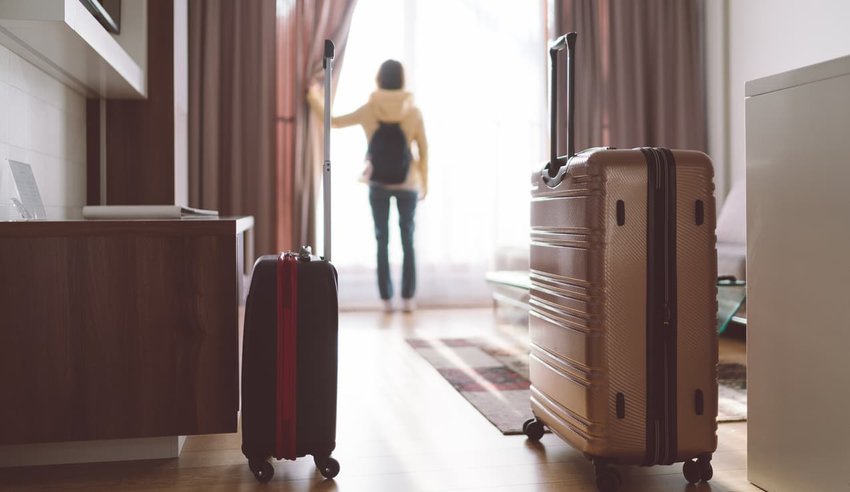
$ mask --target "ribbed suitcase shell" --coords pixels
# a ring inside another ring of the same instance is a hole
[[[647,163],[641,149],[615,150],[589,150],[571,158],[567,177],[552,189],[538,172],[533,175],[531,215],[530,373],[533,414],[557,434],[588,456],[625,464],[657,464],[647,457],[647,316]],[[676,384],[676,461],[684,461],[716,450],[717,385],[715,208],[713,193],[713,170],[709,158],[701,152],[674,150],[676,185],[676,262],[677,281]],[[695,391],[703,392],[703,415],[696,414]],[[625,221],[618,226],[617,201],[622,201]],[[697,225],[696,201],[702,201],[702,224]],[[623,394],[622,418],[618,418],[618,393]]]

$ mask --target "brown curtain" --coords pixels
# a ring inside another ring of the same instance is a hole
[[[279,4],[277,24],[278,68],[276,137],[278,181],[277,209],[281,218],[277,239],[284,250],[303,245],[315,245],[315,207],[318,197],[321,166],[322,122],[308,111],[305,98],[307,88],[312,81],[320,79],[322,75],[322,53],[324,39],[331,39],[335,42],[334,82],[338,79],[356,0],[282,0]]]
[[[703,0],[555,0],[554,35],[571,30],[578,31],[576,106],[576,149],[602,145],[627,148],[647,145],[706,150],[706,120],[703,47]],[[590,62],[584,57],[594,57]]]
[[[268,254],[306,244],[315,244],[314,213],[320,167],[321,125],[307,111],[305,93],[310,81],[321,76],[321,58],[324,38],[333,39],[336,45],[335,76],[339,70],[356,0],[194,0],[189,2],[189,111],[190,205],[214,209],[225,215],[252,215],[255,219],[255,255]]]
[[[275,134],[275,0],[194,0],[189,2],[189,202],[194,206],[219,210],[221,215],[252,215],[255,219],[255,249],[261,254],[277,250],[276,235],[278,216],[275,199],[276,170],[274,164]]]

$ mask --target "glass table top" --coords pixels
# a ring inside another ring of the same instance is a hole
[[[746,282],[732,279],[720,279],[717,284],[717,299],[718,303],[717,318],[717,327],[718,333],[723,333],[731,322],[735,322],[741,324],[746,325],[746,316],[742,314],[742,308],[746,299]]]

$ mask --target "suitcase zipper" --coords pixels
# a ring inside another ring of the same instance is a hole
[[[660,167],[655,152],[650,148],[642,148],[647,166],[647,247],[646,324],[646,389],[647,393],[646,426],[646,444],[645,465],[652,465],[658,462],[661,437],[658,406],[658,380],[657,376],[658,346],[656,329],[656,280],[655,276],[657,259],[656,248],[656,223],[658,219],[656,199],[657,191],[660,187]]]
[[[277,323],[276,404],[276,423],[275,456],[280,459],[296,459],[296,400],[297,378],[296,370],[297,336],[297,262],[294,256],[282,253],[278,260],[277,281],[278,302]]]
[[[677,453],[677,391],[677,351],[677,320],[676,285],[677,281],[676,250],[676,173],[674,156],[670,150],[665,148],[659,148],[658,151],[664,164],[663,168],[665,185],[664,194],[665,206],[664,235],[664,262],[665,274],[664,278],[665,306],[664,339],[665,343],[663,376],[665,383],[664,400],[665,398],[664,419],[666,434],[666,445],[662,464],[673,464]]]
[[[675,366],[675,170],[672,155],[667,149],[643,148],[643,153],[647,162],[648,199],[647,204],[647,318],[646,322],[647,358],[647,435],[645,461],[647,465],[670,463],[675,455]]]

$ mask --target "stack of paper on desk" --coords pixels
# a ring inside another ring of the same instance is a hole
[[[214,210],[197,209],[178,205],[99,205],[95,206],[83,206],[83,218],[88,219],[171,219],[186,218],[213,217],[218,216],[218,212]]]

